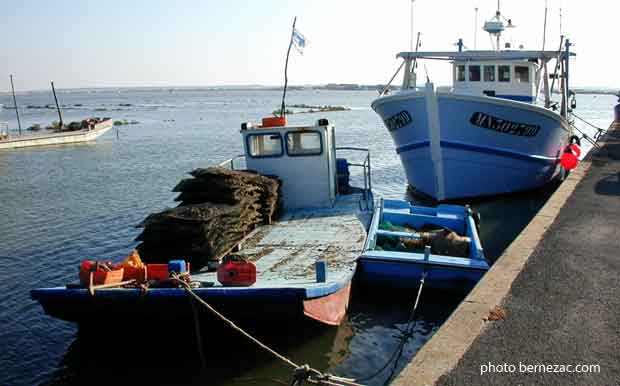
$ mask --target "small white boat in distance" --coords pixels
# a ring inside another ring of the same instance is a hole
[[[79,130],[65,131],[41,134],[27,134],[16,136],[11,136],[6,128],[0,127],[0,149],[9,149],[36,146],[66,144],[92,141],[106,132],[113,127],[113,122],[111,118],[106,118],[96,121]]]
[[[574,56],[569,50],[571,44],[564,37],[557,51],[513,50],[508,43],[505,50],[500,50],[500,37],[505,20],[498,10],[494,18],[485,24],[485,31],[497,38],[495,50],[465,50],[461,39],[457,52],[401,52],[396,57],[403,59],[404,77],[401,90],[391,95],[382,95],[372,103],[372,107],[381,118],[392,137],[404,168],[409,184],[414,190],[439,201],[468,197],[492,195],[536,188],[565,175],[559,161],[571,141],[580,142],[573,134],[569,114],[576,105],[574,95],[569,89],[569,57]],[[424,88],[417,88],[415,68],[418,60],[448,60],[452,62],[453,82],[452,87],[436,88],[428,79]],[[561,102],[554,103],[550,100],[554,87],[561,92]],[[554,61],[553,74],[548,73],[549,61]],[[544,101],[537,103],[539,91],[544,95]],[[508,19],[508,28],[513,25]]]

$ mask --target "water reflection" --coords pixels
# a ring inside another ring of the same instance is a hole
[[[118,384],[240,385],[249,384],[289,384],[293,370],[225,325],[210,325],[206,332],[204,328],[202,345],[207,367],[202,368],[192,321],[188,320],[162,324],[152,320],[127,320],[123,325],[92,328],[80,328],[47,385]],[[425,292],[417,315],[413,337],[407,341],[398,357],[393,356],[400,342],[399,331],[406,328],[415,294],[402,292],[396,294],[379,292],[356,284],[347,320],[339,327],[322,326],[314,322],[256,326],[246,325],[248,331],[279,352],[299,364],[308,364],[315,368],[342,376],[365,379],[364,384],[381,385],[391,376],[397,374],[448,316],[463,296],[434,292]]]
[[[93,330],[80,329],[54,373],[48,385],[115,384],[137,383],[194,385],[207,384],[227,386],[250,384],[290,384],[292,369],[224,325],[209,327],[203,334],[203,348],[208,366],[202,370],[192,320],[168,324],[156,323],[152,320],[127,320],[125,325],[116,327],[109,326]],[[381,385],[398,374],[424,344],[449,316],[465,295],[427,290],[423,292],[413,325],[413,334],[403,345],[401,331],[407,330],[411,309],[416,295],[415,291],[382,291],[362,283],[355,283],[347,320],[337,328],[319,325],[313,322],[255,326],[251,324],[243,325],[263,341],[295,362],[342,376],[361,379],[368,385]],[[481,235],[487,256],[494,261],[527,224],[557,187],[549,186],[535,191],[457,202],[470,205],[483,216]],[[403,192],[402,196],[418,204],[431,204]]]

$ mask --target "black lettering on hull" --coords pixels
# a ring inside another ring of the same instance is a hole
[[[510,121],[492,116],[481,112],[475,112],[470,119],[470,123],[476,126],[484,128],[506,134],[519,136],[532,137],[536,136],[540,130],[541,126]]]

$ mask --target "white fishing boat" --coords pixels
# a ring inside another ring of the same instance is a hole
[[[111,118],[105,118],[94,120],[90,123],[85,124],[83,128],[76,130],[16,135],[11,135],[7,129],[3,129],[0,124],[0,149],[10,149],[37,146],[67,144],[92,141],[105,133],[113,127],[113,122]]]
[[[491,195],[525,190],[541,186],[565,174],[559,162],[569,143],[580,139],[573,136],[569,114],[575,106],[574,94],[569,90],[569,75],[570,41],[562,37],[558,51],[512,49],[508,43],[500,50],[500,36],[506,27],[512,27],[512,21],[504,18],[498,9],[494,17],[484,24],[484,29],[497,41],[493,50],[465,50],[461,39],[458,44],[458,50],[453,52],[400,52],[397,57],[403,59],[404,77],[400,91],[390,95],[383,94],[372,103],[372,107],[381,118],[392,137],[404,168],[409,184],[415,191],[440,201],[467,197]],[[416,69],[418,60],[452,61],[453,83],[451,87],[436,87],[428,78],[424,87],[416,88]],[[551,100],[555,90],[559,89],[561,100],[557,102]],[[550,61],[554,66],[550,76]]]

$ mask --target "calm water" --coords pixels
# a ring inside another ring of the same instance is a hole
[[[87,144],[0,151],[0,294],[0,385],[115,383],[192,384],[235,385],[288,383],[291,370],[234,336],[223,342],[209,340],[221,333],[207,332],[205,338],[209,367],[199,371],[194,342],[172,342],[172,331],[138,333],[149,321],[128,320],[126,325],[86,336],[72,324],[49,318],[29,296],[30,288],[60,285],[76,279],[76,266],[83,259],[118,260],[133,249],[138,231],[132,227],[150,213],[174,205],[171,189],[189,170],[210,165],[242,152],[239,130],[241,121],[258,120],[279,106],[279,91],[241,91],[136,89],[60,91],[59,97],[64,105],[83,105],[65,109],[65,120],[75,120],[94,115],[140,121],[133,125],[110,131],[94,143]],[[315,326],[275,326],[262,338],[295,360],[342,376],[365,377],[383,365],[398,345],[397,332],[405,326],[415,294],[381,295],[356,291],[347,321],[338,328],[319,328]],[[355,145],[371,148],[374,187],[378,195],[402,199],[406,194],[404,175],[388,134],[369,106],[376,92],[291,91],[287,103],[347,105],[353,111],[291,116],[291,123],[307,123],[325,116],[337,125],[337,146]],[[546,190],[473,202],[483,217],[482,236],[487,255],[495,259],[542,205],[553,189]],[[450,314],[461,299],[438,293],[424,292],[414,338],[407,342],[400,360],[366,383],[381,386],[392,371],[397,373]],[[579,96],[580,115],[605,128],[610,121],[615,100],[609,96]],[[24,127],[37,123],[44,125],[58,118],[54,110],[25,108],[20,110]],[[53,104],[50,92],[18,93],[20,106]],[[0,110],[0,119],[15,127],[14,110]],[[0,93],[0,103],[12,105],[8,95]]]

